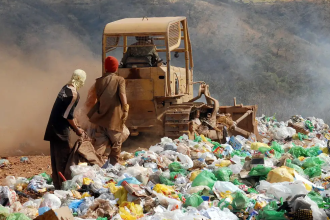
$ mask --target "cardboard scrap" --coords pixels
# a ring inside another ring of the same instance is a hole
[[[58,209],[54,210],[52,210],[52,209],[44,213],[43,215],[39,216],[33,220],[74,220],[74,218],[69,208],[70,207],[65,206]]]

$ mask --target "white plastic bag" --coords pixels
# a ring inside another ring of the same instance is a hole
[[[239,191],[245,193],[235,185],[233,183],[224,181],[216,181],[213,187],[213,190],[215,194],[216,194],[219,199],[221,199],[220,193],[222,192],[224,193],[228,191],[230,191],[232,193]]]
[[[43,196],[43,200],[40,207],[48,207],[52,209],[56,209],[60,208],[61,204],[61,200],[56,196],[53,194],[47,193]]]
[[[65,199],[69,197],[72,197],[73,195],[71,191],[59,190],[55,190],[54,193],[55,197],[56,196],[61,200]]]
[[[307,196],[305,197],[305,201],[311,204],[311,208],[313,217],[313,220],[327,220],[327,216],[324,210],[319,208],[318,205]]]
[[[93,167],[92,166],[78,165],[74,165],[70,167],[71,173],[72,171],[71,176],[73,177],[78,175],[83,174],[84,177],[93,178],[94,178],[96,173]]]
[[[297,194],[306,194],[308,193],[303,182],[299,180],[295,180],[294,182],[288,182],[274,183],[270,183],[264,180],[261,180],[259,185],[256,187],[257,191],[266,191],[267,194],[276,196],[274,197],[280,200],[281,196],[285,201],[289,196],[293,196]]]
[[[197,187],[192,187],[187,190],[187,193],[190,194],[196,193],[202,190],[207,189],[205,190],[210,191],[210,188],[207,186],[195,186]]]
[[[224,208],[222,212],[219,207],[212,207],[206,210],[202,210],[201,213],[203,215],[209,219],[214,220],[238,220],[238,217],[229,210],[230,209]]]

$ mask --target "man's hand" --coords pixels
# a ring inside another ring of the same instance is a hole
[[[124,104],[123,107],[123,113],[122,117],[123,125],[125,123],[128,117],[129,105],[128,104]]]
[[[128,112],[123,112],[122,119],[124,125],[128,117]]]
[[[84,130],[78,127],[76,131],[75,131],[78,136],[82,136],[84,132]]]

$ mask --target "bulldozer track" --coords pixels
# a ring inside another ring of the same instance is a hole
[[[185,134],[188,135],[189,133],[190,113],[191,115],[192,110],[197,109],[201,107],[206,104],[202,103],[186,102],[187,103],[178,104],[174,104],[169,107],[166,112],[165,117],[165,136],[170,138],[175,139]]]

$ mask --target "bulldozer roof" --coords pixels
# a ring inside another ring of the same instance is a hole
[[[158,35],[162,35],[168,33],[169,27],[172,23],[179,22],[186,19],[186,17],[151,17],[149,18],[127,18],[112,22],[106,25],[104,31],[104,35]]]

